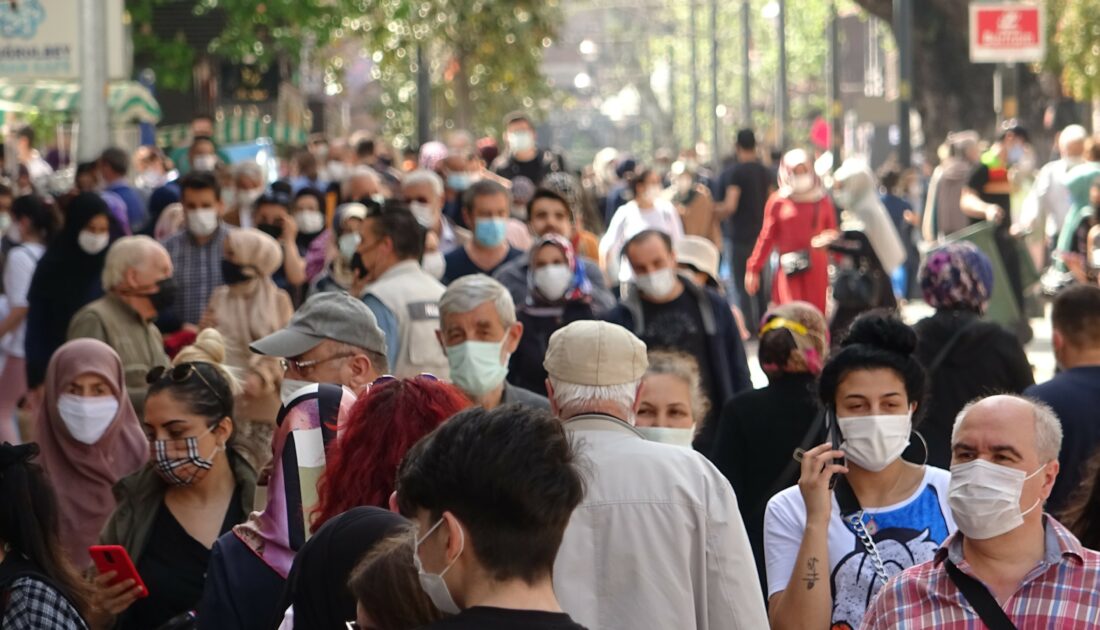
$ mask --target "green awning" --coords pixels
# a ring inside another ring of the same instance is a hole
[[[300,146],[306,144],[309,134],[308,122],[298,125],[276,119],[269,115],[249,114],[224,114],[220,112],[215,117],[214,141],[219,145],[236,144],[249,142],[262,138],[269,138],[278,145]],[[189,125],[174,125],[157,128],[158,145],[163,146],[179,146],[190,139]]]
[[[66,112],[78,117],[80,105],[80,84],[75,82],[48,81],[15,82],[0,80],[0,111],[12,111],[21,112],[35,110]],[[107,100],[112,122],[145,122],[154,124],[160,120],[161,110],[156,100],[146,87],[136,81],[114,81],[109,83]]]

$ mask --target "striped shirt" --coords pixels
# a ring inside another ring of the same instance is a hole
[[[1049,515],[1044,517],[1045,553],[1043,560],[1025,576],[1016,592],[1002,606],[1017,628],[1049,628],[1054,629],[1095,628],[1100,621],[1100,553],[1084,548],[1074,535]],[[982,630],[986,627],[976,612],[948,576],[943,560],[948,557],[963,572],[977,579],[962,553],[962,534],[957,532],[932,560],[910,568],[891,579],[882,589],[866,613],[861,626],[864,630],[893,629]]]
[[[224,254],[224,242],[230,228],[221,223],[209,242],[199,246],[189,231],[183,229],[164,240],[164,245],[170,256],[174,270],[174,276],[178,289],[176,301],[172,311],[179,316],[182,323],[198,324],[203,315],[210,296],[215,288],[224,284],[221,265]]]

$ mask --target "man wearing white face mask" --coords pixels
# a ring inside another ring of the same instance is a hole
[[[432,170],[419,169],[406,174],[401,183],[401,195],[420,224],[437,236],[439,245],[437,250],[444,255],[468,243],[472,235],[470,231],[454,224],[443,212],[445,190],[442,178]]]
[[[362,301],[370,308],[386,336],[389,363],[393,368],[393,374],[401,378],[413,377],[422,373],[430,373],[442,379],[449,378],[448,360],[433,336],[439,325],[439,301],[446,288],[419,265],[424,253],[425,230],[411,213],[401,206],[387,205],[379,212],[367,215],[360,227],[360,241],[357,250],[366,273],[367,289]]]
[[[255,222],[253,218],[256,203],[263,193],[265,188],[265,182],[263,169],[259,164],[253,161],[247,161],[233,165],[234,188],[223,191],[223,200],[226,210],[223,220],[227,224],[239,227],[255,227]]]
[[[506,381],[510,356],[515,352],[523,334],[523,324],[517,321],[515,306],[508,292],[501,284],[485,275],[478,274],[462,277],[450,285],[439,301],[440,328],[436,335],[447,357],[452,382],[475,403],[487,409],[510,403],[517,403],[536,408],[549,409],[549,403],[545,397],[515,386]]]
[[[679,275],[671,237],[666,233],[655,230],[644,230],[624,244],[623,251],[633,270],[634,281],[625,286],[620,304],[605,315],[604,319],[630,329],[652,349],[684,352],[696,358],[702,378],[703,390],[714,405],[706,419],[699,419],[704,426],[694,446],[706,455],[717,431],[716,423],[710,421],[725,402],[739,392],[752,387],[743,345],[733,316],[724,299],[711,289],[697,286],[689,279]]]
[[[164,244],[172,260],[175,280],[179,288],[179,295],[171,314],[183,325],[197,325],[201,319],[213,289],[225,283],[222,274],[222,262],[225,238],[231,228],[224,225],[220,219],[223,208],[218,183],[211,173],[196,171],[182,177],[179,182],[184,213],[184,229],[168,238]]]
[[[531,119],[524,112],[514,112],[505,117],[505,138],[508,150],[505,154],[501,155],[492,166],[492,171],[499,176],[509,180],[522,176],[527,178],[537,186],[548,173],[566,170],[563,158],[552,151],[539,149],[537,135]]]
[[[1100,617],[1100,553],[1085,548],[1062,524],[1043,512],[1042,505],[1050,493],[1059,472],[1058,454],[1063,440],[1060,421],[1049,407],[1023,397],[1000,395],[974,402],[960,413],[953,430],[951,480],[948,498],[960,530],[937,551],[933,560],[908,569],[887,585],[869,609],[862,628],[937,628],[1035,628],[1093,628]]]

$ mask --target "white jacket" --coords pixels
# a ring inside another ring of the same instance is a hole
[[[586,478],[586,497],[571,517],[554,568],[554,589],[563,608],[576,622],[592,630],[741,630],[769,627],[751,550],[732,487],[722,474],[700,454],[689,449],[646,441],[632,426],[606,415],[583,415],[563,423],[577,444]]]
[[[393,313],[398,324],[400,342],[398,354],[391,369],[398,378],[410,378],[422,373],[430,373],[441,379],[449,379],[449,364],[435,334],[439,327],[439,301],[446,288],[424,271],[415,260],[407,260],[398,263],[384,273],[368,287],[367,295],[372,295]]]

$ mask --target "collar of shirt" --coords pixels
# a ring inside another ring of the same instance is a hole
[[[1083,546],[1069,531],[1056,520],[1044,514],[1043,518],[1044,534],[1044,558],[1022,581],[1021,587],[1042,574],[1050,567],[1058,564],[1068,558],[1080,565],[1084,562]],[[968,574],[973,574],[963,554],[963,534],[959,530],[936,552],[933,562],[938,566],[946,559],[950,559],[955,565]]]
[[[579,415],[564,421],[562,425],[572,430],[587,430],[608,431],[627,434],[632,434],[644,440],[646,438],[633,426],[622,420],[610,415],[599,413],[592,413]]]

